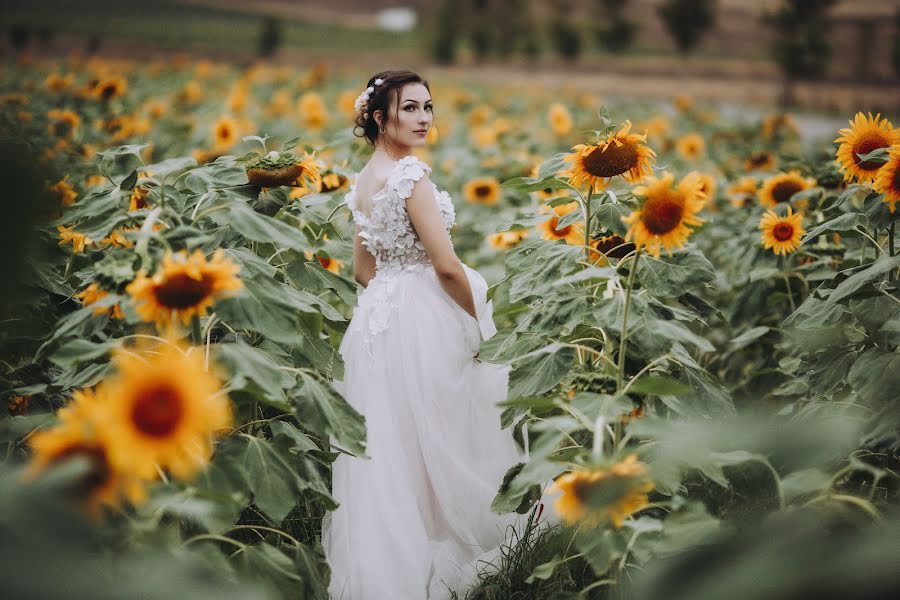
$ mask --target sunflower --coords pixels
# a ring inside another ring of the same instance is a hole
[[[889,204],[890,213],[895,213],[896,204],[900,199],[900,146],[895,146],[890,153],[887,162],[879,169],[878,174],[873,184],[874,191],[884,195],[883,201]]]
[[[324,102],[319,94],[314,92],[308,92],[299,98],[297,106],[299,112],[304,126],[314,130],[320,129],[328,122],[328,113]]]
[[[562,493],[555,501],[554,507],[558,515],[568,524],[573,525],[579,524],[594,528],[608,520],[617,528],[621,527],[626,517],[649,504],[647,494],[655,487],[644,464],[637,461],[635,454],[629,454],[625,459],[608,469],[583,470],[566,473],[554,482],[548,490],[549,494]]]
[[[67,227],[61,226],[57,226],[57,230],[59,233],[60,240],[58,243],[59,247],[70,242],[73,247],[73,253],[77,254],[83,252],[86,246],[95,244],[92,240],[85,235],[74,231],[75,225]]]
[[[66,90],[71,87],[75,77],[72,73],[64,75],[57,73],[51,73],[46,78],[44,82],[46,89],[52,92],[59,93]]]
[[[767,171],[775,168],[777,161],[776,157],[769,152],[763,151],[753,153],[743,161],[744,170],[748,172],[759,171]]]
[[[334,172],[330,172],[321,178],[321,192],[325,193],[342,190],[349,187],[349,179],[345,176]]]
[[[758,182],[756,178],[751,176],[746,176],[740,178],[737,182],[728,187],[728,192],[731,197],[731,202],[734,207],[741,208],[746,206],[756,199],[758,188]]]
[[[119,348],[113,352],[112,361],[117,374],[104,382],[109,401],[105,404],[108,431],[115,451],[115,458],[128,465],[133,472],[146,479],[154,479],[158,467],[167,469],[178,478],[189,480],[208,463],[212,453],[214,436],[232,427],[233,418],[229,400],[223,392],[217,375],[206,370],[202,349],[191,348],[171,337],[162,343],[144,342],[136,348]]]
[[[660,137],[669,131],[670,127],[670,123],[667,117],[663,115],[658,115],[642,123],[638,128],[645,131],[648,138],[656,138]]]
[[[573,147],[574,152],[565,156],[565,161],[571,163],[571,167],[559,174],[569,179],[570,184],[574,186],[589,185],[596,191],[601,191],[612,177],[619,176],[630,182],[637,182],[650,171],[650,165],[656,155],[654,151],[644,144],[647,135],[629,134],[632,124],[627,119],[620,130],[609,134],[607,139],[596,144],[580,144]]]
[[[141,210],[149,207],[147,200],[147,196],[150,190],[147,186],[137,186],[133,188],[130,196],[129,211]]]
[[[487,105],[480,105],[472,110],[467,117],[468,126],[475,127],[485,125],[492,116],[492,109]]]
[[[84,306],[92,305],[107,297],[109,294],[107,291],[100,288],[97,282],[93,282],[86,288],[76,295],[82,302]],[[100,315],[111,313],[114,318],[124,320],[125,317],[121,307],[117,304],[109,306],[99,306],[94,309],[94,314]]]
[[[482,177],[470,180],[464,186],[464,196],[467,201],[473,203],[489,205],[494,205],[500,200],[501,192],[499,181],[493,177]]]
[[[766,118],[762,124],[762,134],[766,139],[770,139],[776,136],[784,136],[798,133],[796,122],[790,114],[785,113],[772,115]]]
[[[684,159],[692,161],[701,157],[706,152],[706,145],[702,136],[698,133],[691,133],[683,136],[677,140],[675,144],[676,150]]]
[[[692,108],[694,101],[692,97],[686,94],[677,94],[673,99],[673,104],[677,110],[681,112],[685,112]]]
[[[551,128],[556,136],[565,136],[572,132],[573,124],[573,120],[567,108],[562,103],[553,103],[549,109],[548,116]]]
[[[189,258],[185,250],[175,254],[167,253],[160,268],[152,278],[146,276],[143,269],[125,290],[131,297],[141,318],[163,327],[179,318],[183,324],[188,324],[193,315],[204,316],[208,308],[217,300],[244,286],[236,275],[241,267],[225,257],[220,248],[209,262],[198,248]]]
[[[178,102],[185,104],[198,104],[203,98],[203,92],[199,83],[195,80],[190,80],[185,85],[178,93],[176,97]]]
[[[52,466],[76,458],[86,459],[88,471],[68,489],[68,496],[97,518],[103,505],[118,506],[123,498],[140,505],[147,497],[143,483],[136,475],[115,459],[112,450],[113,446],[104,420],[102,411],[107,400],[101,386],[96,390],[76,390],[69,404],[58,412],[60,423],[53,428],[37,431],[27,439],[33,453],[24,473],[25,479],[33,479]]]
[[[127,88],[127,82],[121,77],[113,77],[108,79],[100,81],[96,87],[92,91],[95,98],[102,101],[108,101],[123,95]]]
[[[609,258],[613,258],[620,259],[635,250],[635,244],[627,242],[620,235],[610,235],[592,239],[590,243],[590,261],[595,264],[600,265],[606,264]]]
[[[214,148],[221,150],[226,150],[235,144],[238,138],[238,124],[234,118],[224,115],[218,119],[213,128],[213,140]]]
[[[318,253],[315,256],[320,264],[328,271],[333,273],[338,274],[342,265],[345,264],[341,261]],[[312,252],[304,252],[305,257],[309,260],[312,260],[314,256]]]
[[[811,178],[804,178],[798,170],[792,170],[786,173],[780,173],[765,180],[759,193],[760,201],[763,205],[769,208],[773,208],[782,203],[788,203],[795,194],[815,186],[815,180]]]
[[[759,227],[762,231],[762,243],[765,249],[772,249],[776,255],[780,254],[786,255],[799,249],[801,238],[805,231],[802,225],[802,216],[798,213],[794,214],[788,205],[786,216],[782,217],[770,209],[760,220]]]
[[[57,195],[61,205],[65,206],[73,204],[77,198],[77,194],[72,186],[68,182],[68,174],[64,178],[55,184],[49,187],[49,190]]]
[[[338,95],[337,104],[339,110],[345,118],[351,121],[355,120],[357,113],[355,105],[356,94],[351,90],[345,90]]]
[[[844,128],[839,131],[842,135],[834,141],[840,144],[836,153],[837,160],[846,180],[851,182],[855,177],[858,182],[863,184],[872,182],[875,178],[883,163],[876,161],[869,161],[861,162],[858,155],[865,155],[879,148],[890,148],[894,145],[900,143],[900,130],[896,130],[888,119],[880,119],[880,113],[873,117],[870,112],[867,117],[861,112],[857,112],[854,121],[850,121],[851,128]]]
[[[704,195],[707,202],[711,207],[714,206],[714,202],[717,190],[717,183],[714,175],[707,173],[699,173],[698,175],[701,185],[701,191]]]
[[[555,214],[548,219],[538,224],[538,228],[541,233],[542,239],[554,241],[561,239],[565,240],[567,244],[576,245],[584,244],[584,221],[578,221],[563,227],[558,227],[560,218],[573,212],[580,209],[579,203],[573,201],[568,203],[555,206],[551,209],[545,206],[541,206],[541,212],[554,212]]]
[[[671,248],[683,246],[692,232],[687,225],[699,225],[704,221],[696,216],[705,203],[705,199],[698,174],[694,171],[684,177],[677,186],[673,188],[674,176],[666,172],[661,178],[651,177],[644,186],[638,186],[633,191],[634,195],[644,197],[641,207],[621,220],[630,226],[625,238],[626,242],[633,240],[638,248],[646,246],[649,253],[658,258],[662,246],[671,254]]]
[[[55,137],[67,139],[71,139],[74,135],[75,131],[80,127],[82,121],[78,114],[69,110],[53,109],[47,112],[47,116],[51,121],[47,127],[50,134]]]
[[[489,234],[486,238],[491,248],[498,250],[506,250],[516,246],[528,235],[528,229],[516,229],[518,230],[503,231]]]

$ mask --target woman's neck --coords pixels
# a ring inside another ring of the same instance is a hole
[[[395,146],[389,147],[383,144],[378,144],[374,147],[376,152],[380,152],[387,156],[394,161],[398,161],[411,154],[411,148],[409,147],[404,148]]]

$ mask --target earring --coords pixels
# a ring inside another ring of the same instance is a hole
[[[380,131],[382,134],[386,133],[386,130],[384,126],[382,126]]]

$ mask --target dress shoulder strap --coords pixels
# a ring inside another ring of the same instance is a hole
[[[403,158],[396,164],[388,179],[387,187],[396,192],[397,198],[404,201],[411,196],[414,185],[418,181],[426,174],[430,174],[431,170],[426,163],[414,156],[410,155]]]

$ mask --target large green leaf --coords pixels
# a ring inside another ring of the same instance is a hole
[[[864,270],[855,273],[840,283],[825,300],[829,303],[835,303],[854,294],[860,288],[891,270],[900,267],[900,254],[892,257],[884,254],[880,257]]]
[[[520,357],[510,376],[510,382],[509,397],[531,396],[541,394],[554,387],[568,371],[572,364],[574,357],[574,348],[564,346],[557,342],[554,342]]]
[[[508,272],[512,274],[509,296],[511,303],[533,296],[540,296],[552,291],[554,282],[561,277],[581,267],[576,262],[584,258],[583,248],[560,242],[550,242],[542,240],[527,240],[506,254],[506,264]]]
[[[286,409],[290,406],[283,390],[292,387],[294,378],[287,373],[271,355],[238,339],[237,343],[227,344],[215,344],[213,348],[218,362],[224,364],[233,376],[229,386],[233,389],[247,390],[260,396],[279,408]]]
[[[637,276],[643,286],[647,288],[652,295],[667,297],[676,297],[715,280],[715,268],[695,246],[689,245],[684,249],[676,252],[671,256],[662,255],[658,258],[646,255],[642,257]]]
[[[300,372],[301,384],[296,393],[297,417],[303,425],[313,430],[331,435],[334,443],[357,456],[364,457],[364,444],[366,437],[365,418],[345,401],[333,386],[325,386],[317,379],[305,372]]]
[[[242,198],[220,194],[218,198],[200,211],[201,213],[208,210],[208,217],[220,225],[227,225],[246,238],[253,241],[270,243],[279,248],[290,248],[299,252],[312,251],[312,247],[298,229],[282,221],[256,212]]]
[[[900,352],[886,352],[877,348],[871,348],[860,356],[853,365],[847,378],[852,386],[863,399],[873,403],[883,403],[896,401],[900,384]]]

